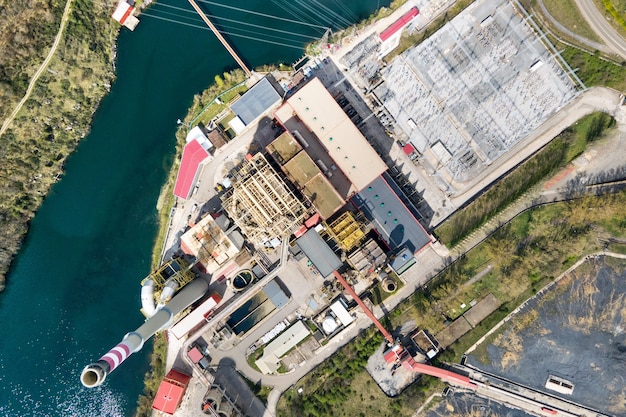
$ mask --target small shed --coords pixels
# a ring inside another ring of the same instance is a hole
[[[191,360],[194,363],[198,363],[202,358],[203,360],[204,356],[197,347],[194,347],[188,351],[188,356]]]
[[[282,92],[279,93],[268,77],[264,77],[245,93],[243,94],[241,98],[231,105],[231,109],[246,127],[249,125],[274,105],[280,101]]]
[[[183,398],[191,376],[183,373],[174,369],[171,369],[164,378],[160,385],[152,405],[152,409],[171,415],[173,415]]]
[[[277,309],[281,308],[289,302],[289,298],[287,295],[276,281],[276,279],[269,281],[263,288],[263,291]]]
[[[298,245],[322,276],[326,277],[330,275],[342,265],[341,261],[326,242],[321,238],[315,229],[309,229],[304,235],[296,240]]]

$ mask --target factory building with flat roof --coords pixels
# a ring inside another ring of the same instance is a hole
[[[221,215],[214,218],[212,215],[207,215],[181,236],[180,241],[181,250],[186,254],[196,257],[206,273],[213,273],[235,258],[243,246],[244,242],[243,238],[237,230],[230,231],[227,235],[226,231],[231,224],[225,216]]]
[[[397,194],[383,176],[379,176],[360,192],[352,198],[353,204],[364,213],[392,251],[400,250],[404,248],[408,249],[411,253],[415,253],[431,242],[431,238],[418,221],[400,199]]]
[[[320,166],[326,166],[332,174],[330,180],[342,197],[346,198],[364,188],[387,169],[386,165],[359,130],[349,118],[318,78],[314,78],[286,101],[275,113],[276,119],[289,131],[297,137],[299,136],[306,142],[301,144],[314,161]],[[347,184],[334,183],[333,178],[338,173],[347,180]],[[311,141],[316,141],[316,147]]]
[[[285,132],[266,147],[268,152],[281,166],[287,177],[302,194],[306,196],[324,220],[329,217],[345,204],[345,200],[337,192],[329,180],[334,175],[322,161],[316,163],[304,150],[296,138],[289,132]]]

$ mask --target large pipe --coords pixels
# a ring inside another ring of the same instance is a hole
[[[172,297],[175,293],[179,286],[178,282],[173,279],[169,279],[165,284],[164,288],[162,289],[158,305],[156,307],[157,310],[163,307]]]
[[[81,383],[88,388],[92,388],[101,385],[105,380],[108,374],[116,368],[133,353],[139,351],[147,340],[158,331],[170,326],[175,316],[203,296],[208,291],[208,283],[202,279],[198,278],[188,284],[162,308],[158,311],[136,330],[125,335],[122,341],[105,354],[96,362],[86,366],[81,373]]]
[[[148,279],[144,284],[141,289],[141,299],[142,307],[143,311],[148,318],[154,315],[156,311],[156,307],[154,301],[153,295],[155,283],[153,279]]]

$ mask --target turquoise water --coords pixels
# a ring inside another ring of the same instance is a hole
[[[152,246],[156,231],[156,199],[173,159],[175,120],[183,117],[193,95],[211,83],[215,75],[233,67],[232,60],[210,32],[145,16],[135,32],[122,31],[119,40],[116,82],[95,115],[91,132],[67,162],[65,176],[53,189],[33,221],[27,239],[10,272],[6,291],[0,295],[0,416],[117,416],[132,415],[148,364],[149,346],[131,357],[108,377],[104,385],[95,389],[82,388],[79,381],[80,372],[85,365],[97,359],[122,339],[123,335],[141,325],[139,282],[148,273]],[[234,44],[246,61],[253,66],[273,62],[290,62],[302,54],[301,50],[260,43],[233,37]],[[276,1],[228,2],[253,7],[265,13],[288,12]],[[353,7],[361,17],[378,5],[378,1],[360,0]],[[208,12],[238,18],[234,12],[209,6]],[[186,7],[187,3],[167,0],[159,3]],[[327,5],[344,4],[335,0],[326,0]],[[280,28],[290,29],[287,23]]]

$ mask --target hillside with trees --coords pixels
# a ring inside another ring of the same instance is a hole
[[[27,231],[29,223],[53,184],[62,176],[64,161],[88,132],[92,116],[103,96],[107,93],[114,76],[115,42],[120,26],[110,18],[115,1],[67,0],[72,2],[68,22],[59,45],[50,63],[39,79],[30,96],[0,139],[0,289],[4,289],[4,280],[12,260],[19,249]],[[24,95],[33,75],[41,65],[52,46],[60,26],[66,2],[62,0],[24,0],[18,1],[0,0],[0,115],[0,124],[4,122]]]

